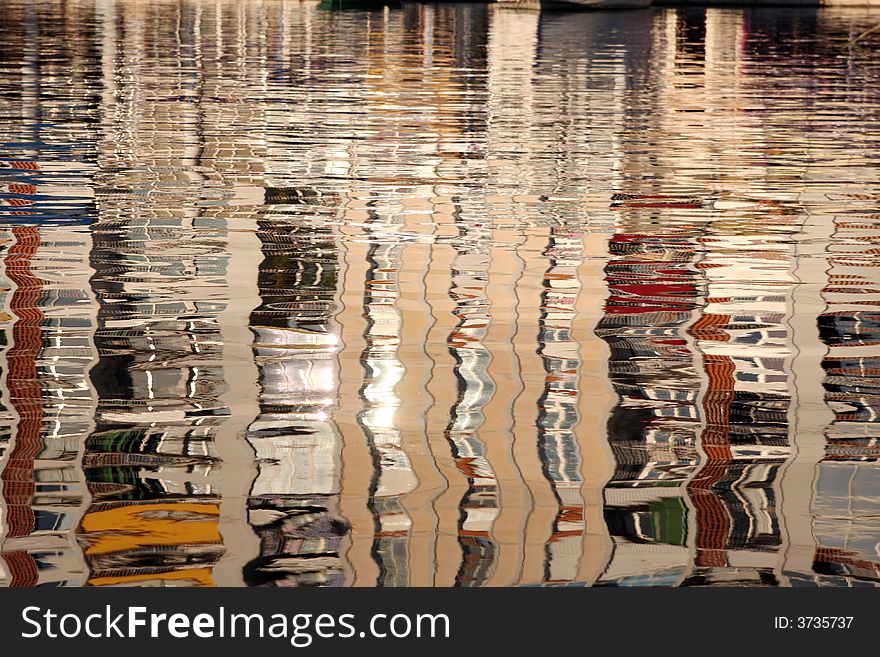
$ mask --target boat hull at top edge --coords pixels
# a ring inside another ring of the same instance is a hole
[[[495,4],[509,8],[534,9],[573,10],[640,9],[650,7],[653,0],[498,0]]]

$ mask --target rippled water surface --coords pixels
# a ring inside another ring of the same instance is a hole
[[[0,550],[0,583],[6,586],[163,585],[330,586],[662,585],[856,586],[880,583],[880,33],[852,42],[880,19],[862,11],[677,9],[543,14],[470,4],[410,5],[367,11],[327,11],[315,2],[204,0],[5,0],[0,18]]]

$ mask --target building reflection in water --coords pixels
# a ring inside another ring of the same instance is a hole
[[[840,48],[872,23],[860,11],[661,9],[626,14],[541,14],[464,4],[343,12],[319,12],[315,3],[73,1],[38,4],[11,0],[2,20],[22,28],[0,30],[3,148],[0,154],[0,369],[0,583],[5,586],[342,586],[657,585],[874,586],[880,579],[877,449],[877,140],[867,128],[879,115],[871,49]]]
[[[255,334],[255,357],[259,368],[260,414],[248,427],[248,439],[253,447],[258,473],[250,492],[248,517],[261,539],[260,557],[246,566],[246,584],[253,585],[272,582],[278,585],[337,585],[345,575],[339,556],[347,526],[338,511],[340,441],[330,413],[337,376],[335,363],[338,335],[332,315],[338,270],[338,260],[333,228],[320,221],[321,208],[310,205],[316,201],[305,190],[274,188],[267,200],[272,208],[276,203],[295,204],[258,222],[264,257],[259,279],[262,304],[252,312],[250,325]],[[290,211],[302,207],[302,213]]]

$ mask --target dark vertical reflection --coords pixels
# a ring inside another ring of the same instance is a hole
[[[339,483],[337,433],[332,420],[332,397],[336,379],[334,355],[338,338],[332,320],[339,267],[333,227],[320,219],[331,199],[324,199],[312,189],[274,188],[267,190],[266,200],[273,213],[258,222],[264,260],[259,267],[259,285],[262,304],[252,312],[250,325],[255,335],[255,356],[259,367],[260,415],[249,425],[248,438],[254,448],[258,471],[248,503],[249,519],[260,539],[260,557],[244,566],[246,585],[301,586],[338,586],[344,581],[340,545],[348,529],[338,510]]]
[[[606,521],[616,547],[602,583],[676,583],[687,563],[682,551],[688,538],[688,509],[683,487],[696,462],[696,446],[700,415],[695,400],[701,383],[693,362],[693,354],[684,331],[704,290],[696,264],[696,227],[686,220],[670,221],[670,216],[695,205],[690,199],[619,194],[611,205],[620,213],[620,229],[608,242],[612,258],[606,268],[609,297],[595,333],[607,341],[610,349],[609,376],[620,399],[608,419],[608,437],[617,466],[606,490]],[[641,581],[637,566],[640,547],[654,546],[659,567]],[[662,232],[656,228],[662,216],[667,222]]]
[[[702,8],[684,8],[676,12],[675,30],[676,50],[680,62],[696,68],[701,68],[705,65],[706,53],[706,10]]]

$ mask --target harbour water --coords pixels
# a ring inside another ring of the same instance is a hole
[[[0,586],[875,586],[880,570],[880,33],[851,43],[880,20],[867,10],[658,8],[626,12],[538,13],[477,4],[415,4],[364,11],[324,11],[317,2],[277,0],[5,0],[0,27]]]

